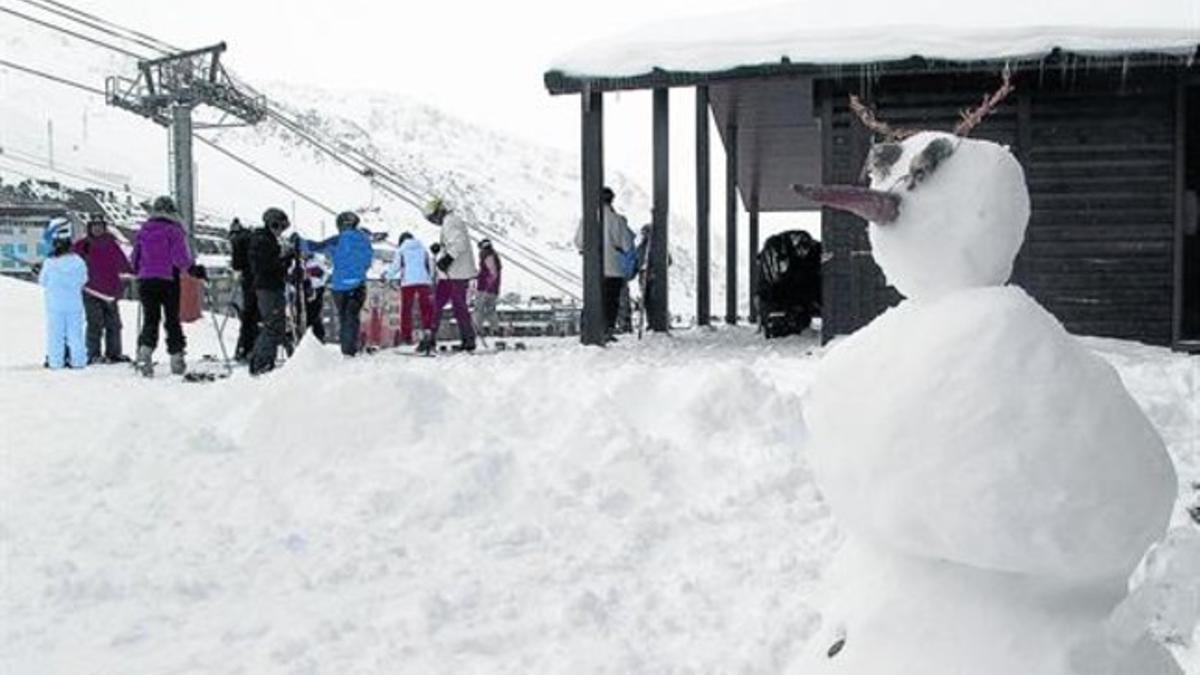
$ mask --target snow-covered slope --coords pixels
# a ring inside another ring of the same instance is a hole
[[[349,362],[308,342],[294,361],[269,377],[251,381],[244,373],[211,385],[187,385],[165,377],[146,382],[118,366],[52,373],[41,370],[39,289],[0,277],[0,316],[8,317],[0,353],[0,407],[6,414],[0,453],[0,617],[0,671],[14,675],[53,673],[787,673],[822,621],[810,604],[814,587],[840,538],[811,479],[800,412],[818,351],[811,341],[762,342],[748,330],[698,332],[600,350],[563,342],[501,355],[421,359],[385,354]],[[1168,443],[1184,485],[1200,479],[1200,359],[1122,342],[1090,339],[1086,343],[1114,364]],[[1181,526],[1195,494],[1185,487],[1176,518]],[[1191,675],[1200,675],[1200,657],[1182,653]],[[199,345],[208,327],[189,325],[188,338]]]
[[[402,173],[419,196],[445,195],[474,221],[495,232],[496,248],[513,262],[506,268],[507,290],[529,295],[563,295],[520,267],[525,267],[578,295],[579,257],[571,245],[581,212],[578,157],[507,138],[399,96],[366,92],[335,92],[276,83],[260,87],[273,101],[328,138],[347,142]],[[167,136],[164,130],[128,112],[107,106],[102,97],[0,67],[0,178],[15,180],[27,175],[60,179],[74,187],[132,188],[138,194],[161,193],[167,189]],[[407,229],[434,240],[437,232],[422,221],[419,211],[332,159],[275,122],[266,122],[253,128],[202,132],[205,136],[273,174],[329,209],[363,211],[367,227],[396,234]],[[198,166],[199,207],[218,221],[238,216],[253,223],[267,206],[279,206],[293,214],[298,230],[311,237],[334,232],[330,213],[255,174],[200,143],[194,149]],[[28,31],[24,23],[0,21],[0,53],[7,59],[102,89],[107,74],[132,75],[135,60],[46,31]],[[635,229],[649,220],[650,202],[647,192],[612,169],[606,178],[618,194],[618,205]],[[689,247],[674,246],[672,276],[674,305],[681,311],[691,307],[694,264]],[[690,232],[679,223],[676,232]]]

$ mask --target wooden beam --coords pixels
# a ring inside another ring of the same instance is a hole
[[[835,253],[833,230],[834,225],[831,210],[827,208],[821,208],[821,236],[824,255],[830,256],[829,262],[822,261],[821,272],[821,313],[822,319],[821,340],[822,344],[828,344],[838,333],[838,307],[835,291],[839,285],[834,282],[837,264],[845,261],[833,262],[832,257]],[[821,163],[821,178],[823,183],[832,184],[836,182],[834,163],[833,108],[833,88],[829,82],[815,84],[815,99],[820,105]]]
[[[669,147],[669,89],[661,88],[653,92],[653,218],[650,249],[649,272],[652,282],[647,286],[650,296],[648,322],[651,331],[666,332],[670,327],[669,296],[669,171],[670,156]]]
[[[601,92],[588,91],[581,95],[582,107],[582,170],[583,286],[583,308],[581,332],[581,343],[602,346],[606,343],[603,298],[604,268],[603,263],[603,228],[600,201],[600,195],[603,185],[603,100]]]
[[[697,243],[697,299],[696,312],[698,325],[707,326],[711,324],[710,257],[710,154],[708,111],[709,105],[709,91],[707,86],[697,86],[696,91],[696,153]]]
[[[1174,348],[1179,349],[1184,338],[1183,331],[1183,315],[1185,307],[1185,290],[1184,286],[1186,261],[1184,257],[1185,229],[1185,211],[1187,132],[1187,82],[1182,72],[1176,84],[1174,106],[1174,153],[1174,197],[1175,229],[1173,241],[1173,267],[1172,280],[1173,292],[1171,330],[1171,340]]]
[[[756,198],[752,198],[749,216],[749,241],[747,249],[747,258],[749,277],[749,295],[750,299],[749,310],[749,322],[758,324],[759,318],[757,299],[757,292],[759,283],[757,257],[759,246],[759,210]]]
[[[738,131],[737,126],[732,124],[727,127],[726,144],[726,292],[726,305],[725,322],[730,325],[736,325],[738,320],[737,273],[737,189]]]

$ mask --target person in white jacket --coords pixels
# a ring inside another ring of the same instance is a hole
[[[88,280],[86,263],[80,256],[72,252],[72,229],[70,221],[65,218],[54,218],[48,226],[45,236],[51,247],[50,253],[42,265],[38,279],[40,285],[44,288],[46,337],[46,366],[52,369],[62,369],[66,363],[65,352],[69,352],[71,369],[83,369],[87,363],[87,354],[84,342],[84,308],[82,291]]]
[[[387,278],[400,287],[400,319],[401,343],[411,344],[413,339],[413,323],[412,318],[414,302],[418,306],[420,326],[420,339],[423,341],[433,322],[431,288],[433,281],[433,264],[423,242],[409,232],[405,232],[400,235],[395,256],[387,271]]]
[[[437,273],[431,333],[417,346],[420,353],[433,354],[443,309],[447,303],[451,304],[460,335],[461,342],[458,348],[463,351],[474,351],[476,336],[467,300],[467,293],[470,282],[477,274],[474,251],[465,221],[455,213],[447,202],[440,198],[435,198],[426,206],[425,213],[427,221],[441,227],[440,245],[435,264]]]
[[[611,188],[604,187],[601,194],[604,239],[603,244],[603,258],[604,280],[602,288],[602,305],[606,331],[606,339],[612,342],[616,339],[614,335],[618,316],[621,296],[629,279],[622,268],[621,256],[634,250],[635,246],[635,236],[628,226],[626,218],[615,210],[613,205],[615,194]],[[583,226],[581,222],[575,237],[576,248],[582,253],[584,246]]]

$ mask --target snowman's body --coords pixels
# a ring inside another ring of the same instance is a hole
[[[1106,620],[1126,594],[1126,580],[1147,548],[1164,534],[1175,497],[1176,479],[1162,440],[1125,389],[1113,368],[1079,344],[1057,321],[1019,288],[1005,286],[1030,212],[1022,171],[1007,150],[995,144],[924,132],[904,142],[901,155],[874,173],[872,188],[900,193],[899,218],[885,225],[870,225],[874,253],[889,280],[910,298],[834,348],[823,359],[805,408],[817,481],[848,539],[831,568],[831,598],[822,634],[798,671],[808,675],[1153,675],[1180,672],[1165,651],[1146,639],[1115,645],[1106,635]],[[937,167],[914,181],[908,168],[924,148],[943,140]]]

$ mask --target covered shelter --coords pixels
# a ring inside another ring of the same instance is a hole
[[[583,342],[603,342],[599,305],[602,278],[599,193],[603,180],[603,103],[607,92],[652,90],[654,187],[652,266],[656,275],[667,274],[669,167],[668,119],[669,91],[685,87],[696,91],[696,317],[703,326],[711,316],[709,120],[713,122],[726,154],[725,322],[738,322],[738,202],[749,214],[750,295],[754,294],[759,213],[818,210],[792,189],[794,183],[856,183],[873,139],[849,109],[849,95],[856,94],[896,126],[951,130],[963,111],[998,86],[1001,72],[1009,68],[1016,91],[971,135],[1011,145],[1025,169],[1032,200],[1032,219],[1012,277],[1074,332],[1200,350],[1200,237],[1196,204],[1200,175],[1200,7],[1166,0],[1172,7],[1158,12],[1134,6],[1135,20],[1089,7],[1038,10],[1037,21],[1004,15],[977,25],[879,26],[870,24],[869,8],[857,8],[864,18],[816,17],[803,7],[787,6],[649,27],[637,34],[586,47],[563,58],[543,78],[549,93],[581,96],[582,194],[585,233]],[[871,259],[866,222],[846,213],[822,210],[824,339],[852,332],[901,299]],[[651,328],[667,328],[667,284],[659,284],[658,315],[650,317]]]

